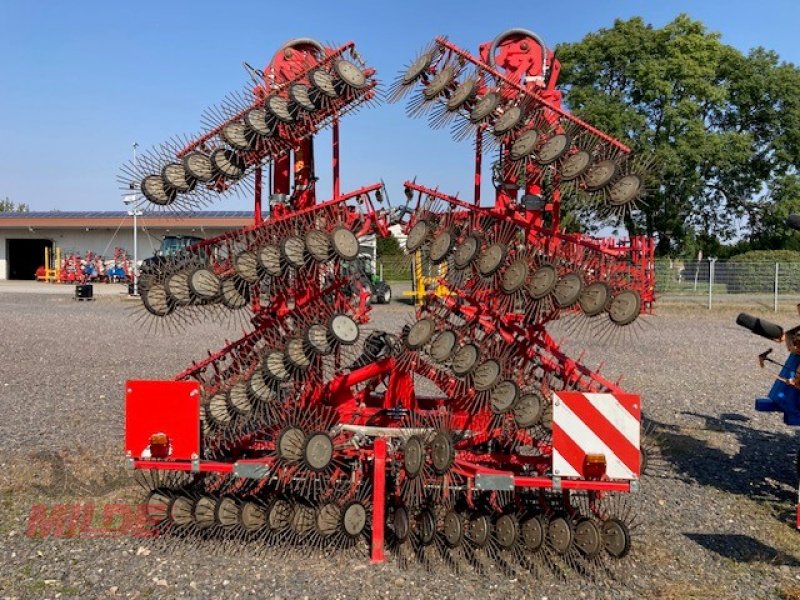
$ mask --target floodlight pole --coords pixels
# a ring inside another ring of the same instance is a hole
[[[136,207],[137,197],[135,187],[133,193],[124,200],[125,205],[133,205],[133,209],[127,212],[133,219],[133,287],[132,294],[138,297],[138,230],[137,217],[143,213]],[[137,164],[137,160],[136,151],[139,143],[135,142],[132,144],[133,150],[133,163],[135,168]]]
[[[134,209],[128,213],[133,215],[133,225],[134,233],[133,237],[134,247],[134,256],[133,279],[133,295],[138,297],[138,235],[137,216],[142,213],[140,210],[134,207]]]

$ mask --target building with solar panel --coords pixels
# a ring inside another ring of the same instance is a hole
[[[109,260],[113,258],[117,248],[123,248],[131,257],[133,253],[133,219],[127,211],[79,212],[46,211],[42,212],[0,212],[0,280],[35,280],[37,270],[44,265],[46,248],[52,253],[58,248],[62,256],[91,254]],[[139,261],[154,255],[166,236],[190,236],[196,238],[210,238],[232,230],[237,230],[253,223],[253,213],[249,211],[203,211],[178,215],[163,213],[145,213],[137,218]],[[361,252],[369,257],[375,270],[375,236],[361,240]]]
[[[34,280],[37,269],[45,264],[45,249],[60,248],[62,255],[75,254],[83,256],[88,253],[112,259],[116,248],[125,249],[131,256],[133,251],[133,222],[127,211],[99,212],[18,212],[0,213],[0,279]],[[139,260],[155,254],[165,236],[188,236],[208,238],[249,225],[254,221],[252,211],[205,211],[177,216],[164,213],[144,214],[138,217],[138,254]]]

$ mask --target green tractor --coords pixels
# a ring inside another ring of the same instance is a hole
[[[156,251],[154,256],[144,259],[140,268],[138,285],[140,289],[148,289],[154,273],[158,271],[158,267],[169,258],[174,256],[186,248],[202,241],[203,238],[187,235],[167,235],[161,241],[160,248]]]
[[[349,272],[361,282],[370,292],[370,302],[380,304],[390,304],[392,297],[392,288],[376,274],[373,268],[373,263],[369,254],[362,253],[349,265]]]

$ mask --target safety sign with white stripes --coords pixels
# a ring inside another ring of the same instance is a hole
[[[560,391],[553,394],[553,474],[562,477],[584,478],[597,476],[597,466],[600,465],[604,476],[609,479],[626,480],[638,479],[640,474],[640,433],[641,405],[639,396],[629,394],[585,393]]]

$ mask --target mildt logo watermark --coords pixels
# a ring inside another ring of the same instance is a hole
[[[36,504],[32,506],[26,530],[26,536],[34,538],[64,538],[81,539],[104,538],[125,536],[139,538],[152,537],[155,533],[154,524],[158,521],[153,515],[153,505],[115,503],[107,504],[88,503],[68,504]],[[160,511],[167,510],[165,505]]]
[[[154,536],[154,524],[158,522],[157,513],[165,513],[167,506],[121,503],[92,502],[58,502],[33,504],[28,517],[26,535],[33,538],[63,538],[76,539],[117,537],[124,536],[141,538]],[[51,451],[37,453],[33,458],[49,465],[51,473],[48,485],[35,484],[35,488],[42,494],[54,499],[89,497],[97,498],[131,486],[132,481],[128,472],[121,467],[115,470],[102,473],[99,479],[84,479],[71,472],[62,456]]]

